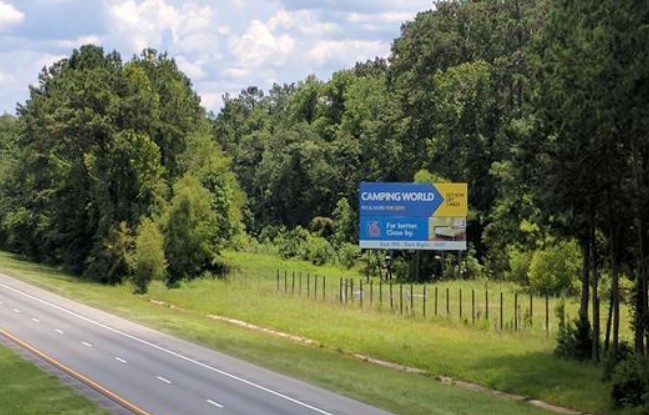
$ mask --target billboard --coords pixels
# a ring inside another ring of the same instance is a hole
[[[360,247],[368,249],[446,250],[466,250],[466,218],[468,211],[467,183],[440,183],[436,184],[414,183],[385,183],[361,182],[359,192],[360,234]]]

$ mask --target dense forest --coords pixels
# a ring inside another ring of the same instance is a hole
[[[636,0],[468,0],[442,1],[403,24],[388,57],[361,62],[322,81],[313,76],[264,91],[255,85],[244,88],[238,96],[226,96],[219,114],[205,113],[190,81],[168,55],[149,49],[129,60],[96,46],[84,46],[42,72],[27,101],[18,105],[16,116],[0,116],[0,246],[39,261],[58,264],[84,277],[112,284],[131,279],[142,293],[152,278],[163,279],[172,285],[181,279],[222,273],[221,249],[273,249],[283,256],[369,268],[375,256],[357,248],[357,189],[360,181],[467,181],[469,188],[468,252],[461,256],[447,255],[440,260],[434,252],[422,255],[423,279],[446,277],[508,279],[539,293],[576,293],[581,299],[579,318],[566,326],[560,343],[573,357],[599,359],[602,350],[620,351],[619,327],[622,293],[633,310],[633,349],[641,355],[649,353],[649,53],[649,2]],[[394,264],[397,277],[408,279],[411,253],[399,252]],[[599,327],[601,303],[610,303],[607,327]]]

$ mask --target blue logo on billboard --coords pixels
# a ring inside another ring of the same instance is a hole
[[[368,235],[371,237],[380,237],[381,235],[381,231],[380,226],[378,221],[370,221],[368,225]]]

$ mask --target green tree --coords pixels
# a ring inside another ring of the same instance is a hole
[[[149,218],[143,217],[138,226],[135,238],[134,246],[134,251],[131,257],[132,271],[132,277],[137,293],[142,294],[147,293],[150,282],[154,280],[165,280],[167,264],[164,254],[164,235],[156,223]]]
[[[210,191],[203,187],[198,179],[190,175],[184,175],[174,186],[174,194],[167,214],[164,228],[165,238],[165,256],[168,261],[168,283],[172,285],[184,278],[193,278],[215,269],[220,248],[218,231],[219,231],[217,215],[213,209],[214,198]]]

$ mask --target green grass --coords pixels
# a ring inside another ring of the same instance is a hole
[[[46,374],[33,365],[25,361],[12,351],[4,346],[0,346],[0,371],[1,375],[0,386],[0,414],[12,415],[59,414],[108,414],[90,402],[76,394],[72,389],[62,384],[54,377]]]
[[[354,308],[432,320],[438,323],[454,325],[469,326],[497,331],[519,331],[526,335],[555,336],[559,321],[554,310],[562,298],[531,295],[515,283],[483,280],[473,281],[444,280],[429,284],[403,284],[393,283],[391,297],[389,284],[373,277],[369,281],[356,270],[346,270],[331,266],[317,267],[307,262],[295,260],[283,260],[274,255],[265,255],[240,252],[225,252],[225,261],[233,268],[237,282],[245,281],[254,286],[254,291],[294,297],[307,297],[317,301],[339,304],[341,291],[346,294],[345,306]],[[577,317],[579,305],[578,298],[564,298],[567,319]],[[608,314],[608,303],[602,300],[601,319],[600,327],[605,328]],[[630,339],[632,335],[629,324],[621,324],[621,337]],[[627,306],[620,309],[622,321],[630,321]],[[359,296],[361,289],[364,294],[362,304]],[[501,295],[503,308],[501,318]],[[323,278],[325,294],[323,299]],[[410,290],[414,293],[411,301]],[[341,290],[341,278],[344,286]]]
[[[47,267],[27,263],[7,254],[0,254],[0,270],[73,298],[114,312],[271,368],[318,384],[330,389],[402,414],[464,413],[469,414],[495,413],[510,414],[544,413],[526,405],[442,385],[424,376],[399,373],[356,361],[341,354],[361,353],[425,369],[433,374],[443,374],[599,414],[610,413],[606,386],[599,382],[600,369],[592,365],[559,360],[552,356],[553,338],[537,334],[500,332],[438,320],[406,318],[390,313],[367,312],[333,302],[319,302],[302,297],[279,296],[266,286],[275,282],[272,275],[276,260],[271,257],[229,253],[228,260],[239,267],[236,276],[229,281],[201,280],[182,284],[181,288],[169,290],[159,283],[153,284],[149,294],[143,297],[133,296],[127,286],[109,287],[83,282]],[[219,314],[309,337],[323,344],[322,348],[302,345],[237,328],[204,318],[205,314]],[[158,299],[181,307],[187,311],[172,310],[151,304],[147,299]],[[306,270],[301,263],[291,261],[285,265]],[[330,275],[344,275],[344,271],[332,269]]]

